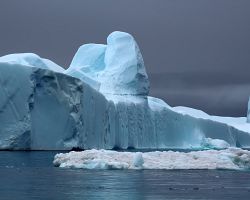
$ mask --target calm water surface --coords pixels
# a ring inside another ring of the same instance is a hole
[[[56,199],[65,200],[81,200],[90,199],[99,200],[103,199],[112,200],[118,200],[127,199],[132,200],[155,199],[236,199],[240,200],[245,199],[250,200],[250,172],[213,170],[175,170],[171,171],[163,170],[108,170],[90,170],[68,169],[62,169],[53,167],[52,163],[54,155],[58,152],[8,152],[2,151],[0,154],[0,200],[7,200],[11,199],[20,200],[39,199],[58,200]]]

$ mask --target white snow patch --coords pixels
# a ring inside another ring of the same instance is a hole
[[[56,154],[53,162],[55,166],[65,168],[99,169],[223,169],[244,170],[250,168],[250,151],[237,148],[230,148],[223,150],[213,150],[185,152],[163,151],[162,152],[158,151],[148,152],[143,153],[139,152],[120,152],[108,150],[88,150],[80,152],[73,152]]]
[[[11,54],[0,57],[0,61],[1,63],[5,63],[18,64],[31,67],[36,67],[44,69],[48,69],[53,71],[63,73],[65,69],[48,59],[42,58],[39,56],[33,53],[17,53],[15,54]]]

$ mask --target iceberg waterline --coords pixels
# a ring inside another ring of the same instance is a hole
[[[250,147],[250,123],[247,123],[247,117],[235,118],[211,116],[201,111],[184,107],[171,107],[162,100],[147,96],[149,91],[149,83],[148,78],[139,48],[132,36],[122,32],[113,32],[108,38],[107,45],[95,44],[87,44],[80,47],[72,61],[70,67],[66,70],[52,62],[33,54],[11,54],[0,58],[0,149],[63,150],[77,148],[88,149],[97,148],[95,149],[132,148],[140,149],[179,148],[184,149],[197,148],[204,149],[208,148],[245,147]]]

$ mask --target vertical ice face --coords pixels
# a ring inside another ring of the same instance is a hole
[[[80,109],[82,90],[82,82],[74,77],[67,76],[62,73],[57,73],[50,70],[9,63],[0,63],[0,149],[39,149],[43,150],[54,149],[65,149],[68,142],[74,142],[74,138],[77,137],[78,129],[81,123],[78,113]]]
[[[247,118],[247,122],[250,123],[250,98],[249,96],[248,107]]]
[[[33,89],[28,78],[32,69],[33,68],[27,67],[20,67],[20,65],[14,64],[4,63],[4,64],[0,62],[0,149],[29,149],[31,140],[30,138],[31,126],[31,119],[29,111],[30,94],[32,93]]]
[[[149,83],[142,56],[135,40],[130,34],[116,31],[110,34],[107,39],[107,45],[97,44],[87,44],[80,47],[73,59],[69,69],[64,72],[67,74],[76,77],[87,83],[99,91],[106,94],[119,94],[146,95],[149,93]]]

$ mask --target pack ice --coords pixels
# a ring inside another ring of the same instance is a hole
[[[75,55],[69,68],[66,70],[49,60],[41,58],[34,54],[14,54],[0,57],[0,149],[60,150],[76,148],[89,149],[94,148],[98,149],[129,148],[144,149],[176,148],[187,149],[194,148],[203,149],[236,147],[250,147],[250,129],[249,108],[247,117],[236,118],[211,116],[201,111],[185,107],[171,107],[162,100],[148,96],[149,88],[149,81],[138,45],[130,34],[122,32],[113,32],[108,36],[107,44],[87,44],[80,47]]]

